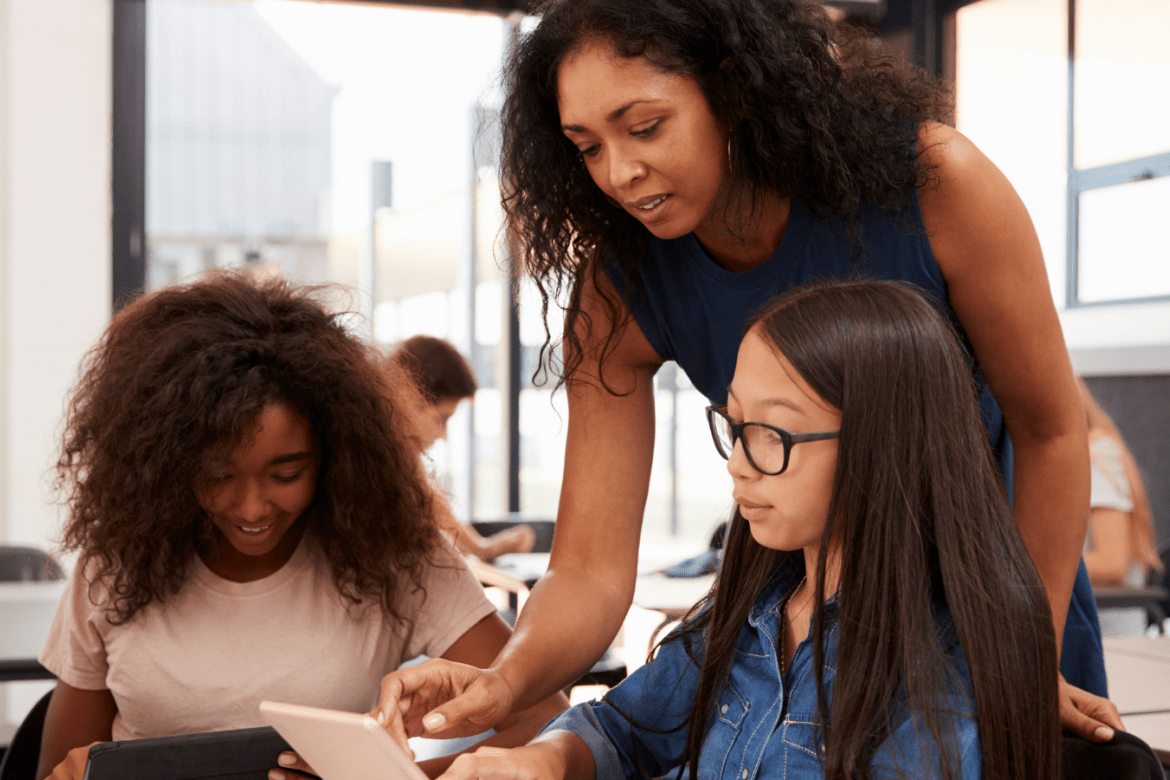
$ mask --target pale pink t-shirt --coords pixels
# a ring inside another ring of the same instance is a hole
[[[444,552],[444,566],[429,566],[424,578],[426,597],[418,592],[404,596],[401,614],[415,616],[413,628],[392,623],[377,605],[349,609],[335,587],[327,560],[308,534],[282,569],[258,582],[238,583],[218,578],[196,556],[187,583],[163,604],[152,602],[123,625],[112,625],[105,616],[106,595],[93,589],[94,605],[85,578],[75,571],[60,602],[40,662],[66,683],[82,690],[111,690],[117,707],[111,735],[117,740],[241,728],[266,725],[257,708],[263,699],[357,712],[368,711],[377,701],[381,677],[417,655],[441,656],[461,635],[494,610],[476,579],[458,557]]]

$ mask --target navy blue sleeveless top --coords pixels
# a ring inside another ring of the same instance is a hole
[[[723,268],[706,253],[693,234],[666,240],[649,236],[645,260],[637,271],[642,291],[636,296],[624,295],[622,272],[615,263],[608,268],[608,277],[622,295],[646,338],[663,360],[675,360],[698,390],[716,405],[725,405],[746,320],[773,296],[791,287],[820,279],[863,277],[906,281],[923,289],[963,333],[948,302],[946,282],[930,247],[915,191],[909,205],[894,214],[866,204],[861,209],[859,225],[864,248],[859,257],[842,221],[818,220],[804,203],[793,197],[788,224],[779,247],[763,264],[739,274]],[[1067,682],[1104,697],[1105,679],[1095,601],[1082,563],[1066,623],[1061,666]],[[983,419],[1008,492],[1012,496],[1013,452],[1001,410],[976,366]]]

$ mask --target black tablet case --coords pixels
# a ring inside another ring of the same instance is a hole
[[[237,780],[267,780],[268,770],[278,766],[277,759],[280,752],[291,750],[289,745],[271,726],[246,729],[102,743],[92,746],[83,780]]]

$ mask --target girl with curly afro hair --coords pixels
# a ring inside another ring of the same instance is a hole
[[[346,330],[343,316],[329,312],[320,289],[298,288],[279,280],[257,281],[242,273],[216,273],[205,280],[148,294],[121,310],[86,359],[69,405],[58,479],[69,508],[63,546],[81,553],[40,660],[60,678],[47,712],[38,776],[82,777],[90,742],[260,726],[258,704],[263,698],[352,711],[374,707],[384,675],[420,653],[482,667],[491,661],[510,633],[465,565],[442,541],[434,521],[436,502],[419,462],[419,441],[407,410],[417,409],[417,389],[408,382],[389,383],[371,350]],[[564,706],[558,695],[509,720],[502,743],[517,744]]]
[[[564,308],[564,333],[547,333],[544,355],[567,389],[569,412],[565,469],[549,573],[534,592],[506,653],[451,700],[437,695],[429,724],[448,724],[509,710],[573,679],[605,651],[631,603],[654,444],[654,373],[672,359],[715,407],[725,406],[745,321],[772,296],[811,281],[862,276],[905,281],[924,289],[959,328],[972,361],[987,433],[1023,535],[1048,594],[1061,660],[1061,714],[1064,727],[1101,742],[1121,723],[1106,695],[1102,652],[1091,588],[1080,559],[1087,518],[1089,473],[1084,414],[1053,301],[1038,238],[1021,199],[994,164],[950,125],[950,98],[944,87],[884,51],[880,41],[833,24],[821,3],[804,0],[548,0],[536,7],[539,23],[520,39],[508,62],[502,114],[501,196],[518,259],[541,293],[547,325],[550,307]],[[473,675],[436,663],[397,676],[407,691]]]

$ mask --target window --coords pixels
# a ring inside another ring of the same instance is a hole
[[[1133,0],[1121,4],[1098,0],[1069,0],[1072,75],[1068,201],[1069,239],[1068,306],[1170,297],[1170,232],[1165,225],[1165,214],[1170,213],[1170,122],[1170,105],[1163,97],[1170,93],[1170,50],[1165,45],[1165,31],[1170,28],[1170,5],[1160,0]]]

